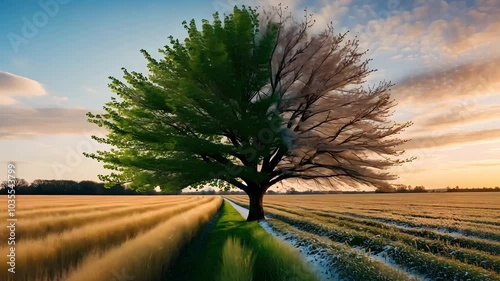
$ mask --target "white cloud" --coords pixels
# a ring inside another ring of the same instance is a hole
[[[11,105],[17,103],[16,98],[19,97],[42,96],[47,94],[47,93],[43,86],[38,82],[25,77],[20,76],[7,72],[0,71],[0,105]]]

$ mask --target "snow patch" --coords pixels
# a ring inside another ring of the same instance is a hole
[[[265,221],[260,221],[259,224],[270,234],[283,242],[288,245],[298,249],[303,259],[307,261],[312,267],[316,274],[320,280],[338,280],[337,274],[333,272],[326,259],[324,251],[316,249],[315,250],[311,244],[306,244],[302,243],[292,235],[275,231],[271,226],[269,222]]]
[[[427,279],[423,276],[410,271],[407,269],[397,264],[392,258],[387,255],[387,251],[391,249],[393,247],[390,245],[385,245],[382,251],[376,254],[372,253],[370,253],[369,257],[377,260],[401,272],[403,272],[407,274],[411,277],[419,280],[423,280],[426,281],[430,279]],[[367,255],[365,251],[365,250],[358,246],[352,246],[351,248],[362,254],[366,256]]]

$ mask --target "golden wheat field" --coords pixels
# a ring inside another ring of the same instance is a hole
[[[27,196],[17,196],[16,208],[15,245],[15,274],[11,274],[6,270],[1,271],[0,280],[14,280],[18,281],[33,280],[109,281],[114,280],[156,280],[196,233],[217,211],[223,201],[219,196]],[[1,257],[0,261],[4,266],[11,260],[5,253],[10,253],[10,246],[6,242],[0,246]],[[6,197],[2,197],[2,202],[0,209],[0,218],[7,222],[8,217]]]

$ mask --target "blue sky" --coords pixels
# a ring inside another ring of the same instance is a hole
[[[210,16],[213,4],[209,1],[145,1],[70,1],[63,5],[55,1],[9,1],[2,1],[0,8],[1,26],[2,34],[0,48],[1,55],[0,64],[3,70],[41,82],[53,96],[63,96],[68,98],[66,106],[75,106],[89,108],[100,108],[109,97],[100,93],[87,97],[94,92],[107,92],[108,76],[120,76],[122,67],[142,71],[146,70],[144,61],[139,51],[142,47],[153,52],[166,43],[167,35],[182,36],[184,31],[180,23],[185,19]],[[23,18],[28,20],[37,29],[34,36],[19,44],[11,42],[22,41],[9,38],[9,32],[23,37],[23,28],[27,25]],[[43,6],[50,7],[55,13],[46,20],[46,24],[39,27],[34,23],[44,22],[43,17],[36,17],[37,13],[44,12]],[[37,101],[26,101],[26,103],[36,105]],[[40,5],[40,3],[52,3],[52,5]]]
[[[121,67],[146,73],[146,64],[139,50],[146,49],[156,57],[156,50],[166,44],[169,35],[182,39],[186,36],[181,24],[183,20],[210,18],[214,11],[227,12],[235,4],[263,5],[264,1],[232,0],[141,1],[135,0],[113,1],[40,0],[2,0],[0,6],[0,165],[14,160],[19,163],[19,175],[31,181],[37,178],[95,179],[103,170],[100,164],[82,156],[71,162],[74,151],[83,150],[92,151],[100,147],[88,139],[93,127],[85,122],[85,112],[99,110],[112,94],[107,88],[108,76],[121,77]],[[372,67],[380,70],[368,80],[373,83],[383,79],[395,82],[394,97],[400,102],[394,117],[400,121],[412,120],[416,123],[406,134],[417,141],[408,147],[408,152],[420,158],[414,164],[397,172],[401,175],[401,182],[414,185],[421,184],[431,187],[442,187],[448,185],[489,186],[500,185],[500,181],[494,174],[500,167],[500,73],[498,66],[500,51],[497,47],[500,39],[500,2],[493,0],[469,0],[465,1],[423,0],[410,1],[396,0],[334,0],[271,0],[271,4],[284,3],[300,20],[305,6],[315,15],[317,32],[332,20],[339,32],[350,30],[350,35],[358,35],[362,48],[369,48],[368,57],[373,58]]]

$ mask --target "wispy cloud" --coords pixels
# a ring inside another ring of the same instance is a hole
[[[380,10],[375,8],[373,4],[360,5],[354,8],[358,15],[354,20],[359,22],[359,18],[370,20],[356,24],[352,31],[360,35],[363,46],[378,53],[388,51],[394,53],[400,53],[402,59],[416,55],[431,66],[436,66],[436,58],[448,63],[450,59],[471,54],[487,56],[494,53],[500,54],[500,50],[496,47],[500,41],[499,31],[500,19],[497,15],[500,11],[500,6],[497,1],[485,0],[477,0],[474,6],[469,6],[463,1],[420,0],[413,2],[413,7],[400,10],[387,8]],[[403,2],[395,1],[400,7]]]
[[[457,66],[453,66],[446,69],[409,77],[405,80],[399,83],[394,90],[394,95],[400,103],[427,105],[437,102],[483,96],[496,95],[500,93],[500,63],[500,56],[486,61],[473,62]]]
[[[468,105],[466,104],[453,107],[450,110],[443,113],[425,117],[414,121],[415,125],[418,126],[433,130],[453,128],[474,123],[477,123],[489,121],[500,120],[500,105],[496,104],[492,105]]]
[[[0,105],[11,105],[17,103],[16,98],[17,97],[39,96],[46,95],[47,93],[43,86],[38,82],[25,77],[20,76],[7,72],[0,71]]]
[[[433,135],[417,137],[406,143],[403,148],[407,150],[412,149],[426,149],[440,147],[460,146],[466,144],[480,143],[487,142],[493,142],[500,141],[500,129],[491,129],[487,130],[471,131],[464,132],[452,133],[437,135]]]
[[[16,107],[3,107],[0,111],[0,119],[3,121],[0,124],[0,139],[10,139],[29,138],[42,135],[82,135],[91,131],[95,131],[99,128],[93,124],[87,122],[86,114],[88,110],[76,108],[38,108]]]

